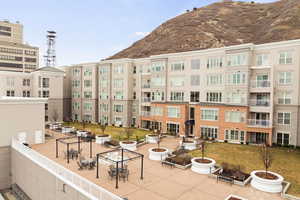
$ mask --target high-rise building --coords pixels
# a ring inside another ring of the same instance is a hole
[[[299,120],[300,112],[298,108],[300,104],[299,94],[300,56],[300,40],[291,40],[257,45],[253,44],[247,44],[195,51],[157,55],[146,58],[105,60],[86,67],[79,65],[62,68],[66,71],[69,71],[70,91],[72,106],[72,119],[106,123],[113,125],[132,126],[148,129],[157,128],[175,135],[200,137],[235,143],[251,144],[257,144],[265,142],[283,145],[300,145],[300,127]]]
[[[11,23],[8,21],[0,21],[0,71],[23,71],[28,72],[33,71],[38,68],[39,58],[39,48],[31,46],[23,42],[23,25],[19,23]]]

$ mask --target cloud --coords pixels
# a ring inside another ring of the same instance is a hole
[[[148,32],[135,32],[134,35],[136,36],[138,36],[141,37],[139,36],[143,37],[148,35],[150,33]]]

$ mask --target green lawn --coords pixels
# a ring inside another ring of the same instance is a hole
[[[264,169],[262,162],[259,155],[260,148],[257,146],[245,145],[222,143],[209,143],[206,145],[205,156],[215,159],[218,164],[221,164],[222,162],[226,162],[229,164],[240,165],[243,171],[249,173],[254,170]],[[300,196],[300,151],[298,148],[297,150],[293,149],[275,147],[271,149],[273,158],[273,162],[270,171],[272,171],[280,174],[284,177],[286,181],[291,182],[291,186],[287,193],[297,196]],[[199,150],[191,152],[192,157],[202,156]]]
[[[107,134],[111,135],[113,139],[118,140],[122,140],[126,139],[126,135],[124,131],[125,130],[124,128],[109,126],[107,126],[104,133]],[[141,139],[145,138],[145,135],[150,133],[150,131],[139,129],[134,128],[130,128],[130,130],[132,134],[130,138],[131,139],[136,140],[136,136],[138,136],[139,139]],[[99,125],[95,124],[86,124],[85,130],[97,134],[102,134],[102,130],[100,129]],[[77,129],[83,129],[83,127],[81,123],[76,123],[70,122],[72,123],[64,123],[65,126],[71,126],[76,128]]]

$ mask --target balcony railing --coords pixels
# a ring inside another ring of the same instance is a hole
[[[251,126],[256,127],[269,128],[270,126],[270,120],[262,120],[252,119],[248,119],[248,125]]]
[[[145,117],[150,117],[151,113],[150,111],[141,111],[141,115]]]
[[[251,81],[251,87],[254,88],[270,88],[271,84],[272,83],[268,80],[263,80],[259,81],[255,80],[257,81]]]
[[[226,99],[228,104],[245,104],[246,102],[246,98],[242,97],[243,98],[228,98]]]
[[[26,157],[47,171],[52,174],[58,179],[62,181],[74,189],[79,192],[86,198],[83,199],[88,199],[97,200],[101,199],[110,200],[124,200],[120,197],[99,186],[66,168],[42,155],[36,151],[24,145],[16,139],[14,137],[12,140],[12,148],[17,151],[23,156]]]
[[[270,105],[270,100],[266,100],[256,99],[250,99],[250,106],[256,106],[269,107]]]
[[[142,97],[142,102],[148,103],[146,102],[151,102],[151,98],[149,97],[144,97],[143,99]]]

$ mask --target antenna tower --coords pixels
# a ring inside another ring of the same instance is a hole
[[[45,66],[48,67],[54,67],[56,64],[56,57],[55,46],[56,32],[54,31],[47,31],[47,50],[46,55],[44,55],[45,62]]]

